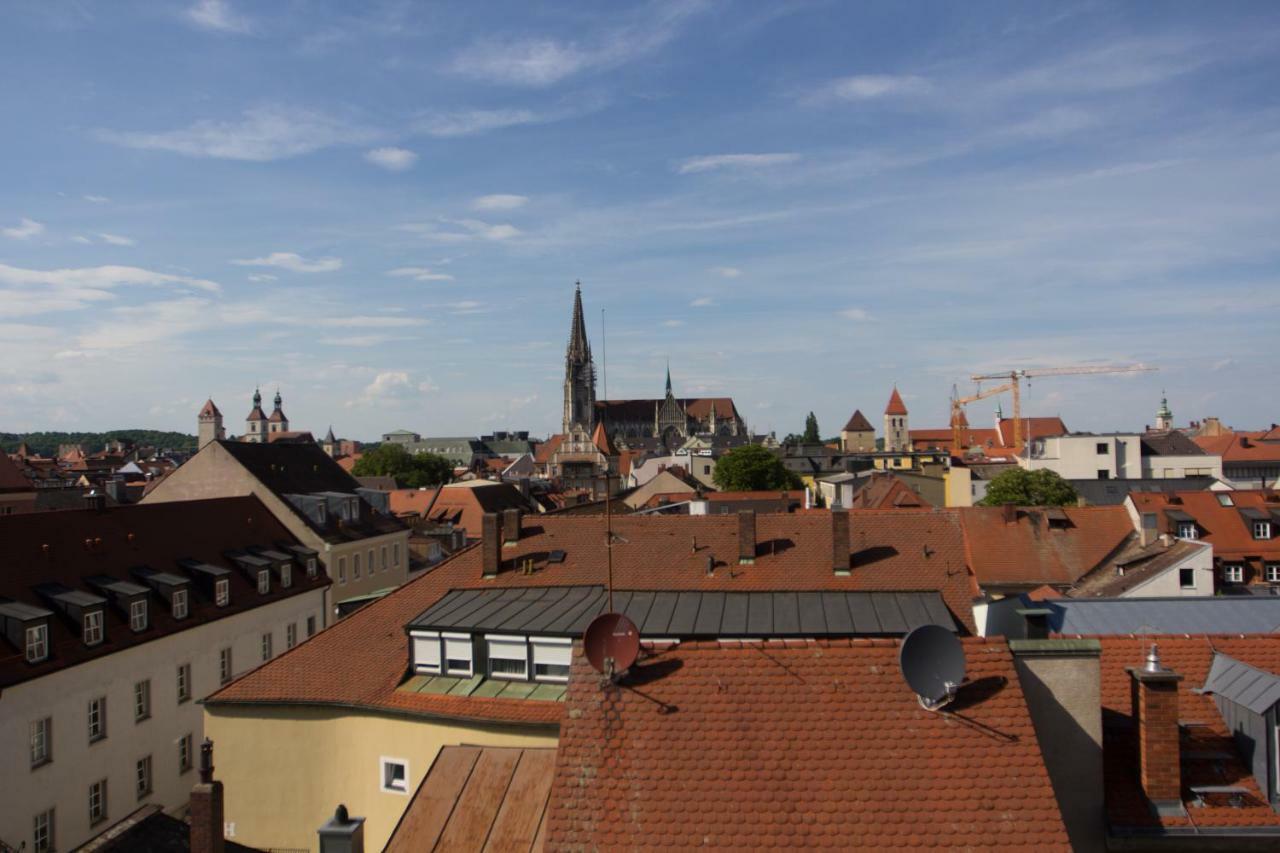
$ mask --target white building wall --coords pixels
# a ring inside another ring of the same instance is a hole
[[[1219,479],[1223,476],[1221,455],[1179,455],[1177,456],[1145,456],[1142,460],[1142,477],[1162,479],[1179,478],[1194,476],[1209,476]]]
[[[192,734],[194,768],[198,765],[199,744],[203,737],[203,709],[198,700],[220,687],[220,650],[231,646],[233,671],[237,676],[262,664],[262,634],[273,633],[273,657],[286,651],[286,625],[296,624],[298,643],[306,639],[307,616],[314,616],[318,632],[324,624],[324,590],[316,589],[160,638],[8,688],[0,697],[0,842],[31,850],[34,815],[53,807],[55,811],[55,850],[71,850],[144,804],[153,803],[172,811],[186,804],[199,775],[194,769],[179,773],[179,739]],[[35,768],[30,767],[29,723],[52,716],[52,761]],[[105,777],[108,781],[107,818],[90,826],[88,805],[89,785]],[[106,737],[90,744],[88,736],[88,710],[91,699],[107,698]],[[140,799],[135,794],[136,761],[148,754],[152,759],[152,794]],[[150,717],[138,723],[134,718],[134,684],[150,678]],[[177,668],[186,662],[191,666],[192,698],[180,704],[177,700]]]
[[[1053,470],[1065,479],[1135,479],[1141,477],[1142,467],[1139,435],[1071,435],[1041,438],[1033,441],[1031,458],[1019,457],[1017,462],[1025,468]]]
[[[1153,597],[1174,597],[1178,596],[1205,597],[1214,595],[1213,549],[1207,542],[1186,559],[1146,582],[1128,590],[1122,597],[1142,598]],[[1180,569],[1193,569],[1195,582],[1193,587],[1182,587]]]

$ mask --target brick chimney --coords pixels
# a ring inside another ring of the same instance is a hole
[[[738,514],[738,562],[742,565],[754,564],[756,553],[756,514],[754,510],[740,510]]]
[[[1182,815],[1179,727],[1178,684],[1184,676],[1162,667],[1157,645],[1153,644],[1143,668],[1127,668],[1131,678],[1131,713],[1137,729],[1138,767],[1142,788],[1157,813],[1163,815]]]
[[[222,783],[213,779],[212,741],[206,737],[200,746],[200,780],[191,791],[189,809],[189,841],[191,853],[224,853],[225,847],[224,834],[224,796]]]
[[[496,577],[501,564],[502,534],[502,525],[500,516],[495,513],[484,513],[482,521],[481,541],[482,559],[482,576],[486,578]]]
[[[832,562],[833,572],[837,575],[850,575],[850,523],[848,510],[842,509],[831,509],[832,525]]]
[[[521,524],[522,514],[519,508],[511,508],[502,510],[501,527],[503,535],[503,547],[513,547],[517,545],[521,535]]]
[[[1015,504],[1009,503],[1001,504],[1001,514],[1003,522],[1007,524],[1016,522],[1017,518],[1017,508]]]

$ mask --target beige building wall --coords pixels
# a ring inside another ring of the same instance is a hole
[[[875,452],[875,431],[849,431],[845,430],[840,432],[841,450],[846,453],[857,452]]]
[[[171,811],[185,805],[198,774],[193,771],[179,772],[179,739],[191,733],[194,765],[198,763],[198,746],[203,737],[204,714],[197,701],[220,687],[220,651],[230,646],[234,674],[239,675],[262,664],[262,635],[271,631],[274,656],[286,651],[286,625],[295,624],[299,643],[305,639],[308,615],[323,625],[323,594],[317,589],[173,634],[6,689],[0,695],[0,842],[31,847],[34,815],[53,807],[55,814],[55,849],[69,851],[144,804],[153,803]],[[30,765],[30,723],[52,716],[52,761],[32,769]],[[88,806],[89,785],[107,778],[107,818],[91,827]],[[106,738],[88,742],[88,703],[106,696]],[[152,759],[152,794],[138,799],[135,785],[136,761],[149,754]],[[150,718],[135,723],[134,684],[150,679]],[[178,703],[177,672],[179,664],[191,664],[192,699]]]
[[[256,495],[280,522],[303,544],[319,552],[320,561],[334,583],[328,590],[328,621],[332,621],[334,603],[402,585],[407,579],[409,530],[332,545],[313,530],[287,501],[283,500],[253,476],[219,445],[213,442],[160,482],[141,502],[145,503]],[[370,573],[368,566],[370,553],[378,569]],[[355,556],[360,556],[360,572],[357,578],[355,570]],[[381,561],[384,548],[386,552],[385,569]]]
[[[351,815],[365,817],[364,840],[366,851],[381,851],[442,745],[463,745],[555,747],[558,737],[558,726],[534,727],[472,725],[368,711],[306,706],[213,705],[206,708],[205,731],[215,743],[216,773],[225,784],[225,819],[229,838],[252,847],[318,850],[316,829],[330,818],[338,804],[345,804]],[[381,787],[381,759],[385,757],[408,762],[407,793],[384,792]]]

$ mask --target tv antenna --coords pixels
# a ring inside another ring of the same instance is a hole
[[[937,711],[953,701],[957,690],[965,680],[965,658],[962,644],[952,632],[935,623],[914,628],[903,640],[899,649],[899,664],[905,681],[917,695],[921,706],[930,711]]]
[[[606,679],[612,682],[635,663],[639,653],[639,631],[635,624],[623,614],[608,612],[595,617],[587,628],[583,636],[584,651],[590,665]]]

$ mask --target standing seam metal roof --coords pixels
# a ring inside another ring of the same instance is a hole
[[[1280,701],[1280,677],[1242,662],[1222,653],[1215,654],[1202,692],[1218,695],[1247,708],[1257,714],[1264,714]]]
[[[1051,611],[1048,621],[1051,631],[1065,635],[1212,634],[1228,629],[1234,634],[1274,633],[1280,631],[1280,596],[1223,596],[1210,598],[1172,597],[1146,598],[1092,598],[1047,600],[1036,604]]]

